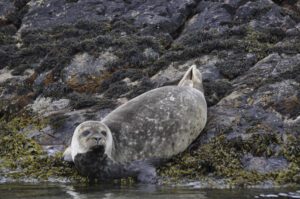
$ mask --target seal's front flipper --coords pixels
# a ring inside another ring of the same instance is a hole
[[[200,72],[196,67],[196,65],[192,65],[185,74],[179,83],[178,86],[185,86],[192,87],[202,92],[203,94],[203,91],[202,76]]]
[[[66,149],[63,154],[62,160],[68,162],[72,163],[71,162],[73,163],[72,154],[71,156],[71,151],[72,151],[70,146],[67,148]]]

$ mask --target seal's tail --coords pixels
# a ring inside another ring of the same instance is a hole
[[[192,65],[184,75],[180,82],[179,82],[178,86],[187,86],[192,87],[202,92],[204,92],[203,87],[202,80],[202,76],[200,72],[196,67],[196,65]]]

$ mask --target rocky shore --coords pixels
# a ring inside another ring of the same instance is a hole
[[[60,161],[61,151],[69,144],[73,131],[78,124],[86,120],[99,120],[119,105],[151,89],[163,86],[176,84],[190,65],[195,64],[203,74],[206,99],[208,103],[208,122],[204,131],[185,153],[181,154],[160,170],[160,176],[168,183],[178,182],[184,179],[195,181],[208,178],[220,180],[226,179],[227,184],[240,186],[255,185],[267,182],[272,185],[295,184],[300,183],[300,2],[295,0],[221,0],[217,1],[191,0],[153,1],[121,0],[1,0],[0,6],[0,181],[29,179],[44,180],[63,179],[84,181],[71,166]]]

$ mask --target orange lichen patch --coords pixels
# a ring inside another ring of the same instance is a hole
[[[23,107],[27,105],[32,102],[33,98],[34,100],[35,94],[32,92],[29,93],[25,95],[23,95],[19,97],[18,96],[17,103],[20,107]]]
[[[105,71],[99,76],[94,76],[90,75],[85,78],[87,79],[83,82],[79,82],[77,76],[73,76],[67,83],[69,87],[76,91],[80,93],[86,92],[91,93],[95,93],[97,89],[102,83],[105,80],[111,77],[112,75],[112,73]]]
[[[286,113],[291,113],[295,111],[297,108],[299,111],[300,107],[300,100],[297,96],[293,95],[295,96],[291,96],[285,99],[282,104],[281,107],[285,109],[281,111],[285,113],[288,114]]]
[[[38,75],[35,71],[34,73],[25,80],[25,84],[26,83],[30,85],[32,85],[36,79]]]
[[[55,82],[53,73],[51,70],[45,77],[45,79],[43,81],[44,85],[47,86]]]

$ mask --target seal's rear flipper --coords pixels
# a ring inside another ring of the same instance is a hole
[[[157,173],[156,172],[156,168],[166,162],[167,160],[160,158],[149,158],[151,159],[143,160],[137,160],[132,162],[127,169],[128,173],[136,173],[136,177],[138,182],[146,184],[156,184],[158,181]]]
[[[150,166],[147,167],[149,168],[141,170],[138,175],[137,178],[138,182],[148,184],[156,184],[158,181],[157,177],[156,170],[154,167]]]
[[[187,86],[192,87],[202,92],[204,92],[203,87],[202,80],[202,76],[200,72],[196,67],[196,65],[192,65],[185,74],[179,83],[178,86]]]
[[[143,161],[139,162],[140,165],[138,167],[139,171],[137,177],[138,182],[146,184],[156,184],[158,180],[157,177],[156,169],[154,165],[150,162],[146,160],[147,161]]]

